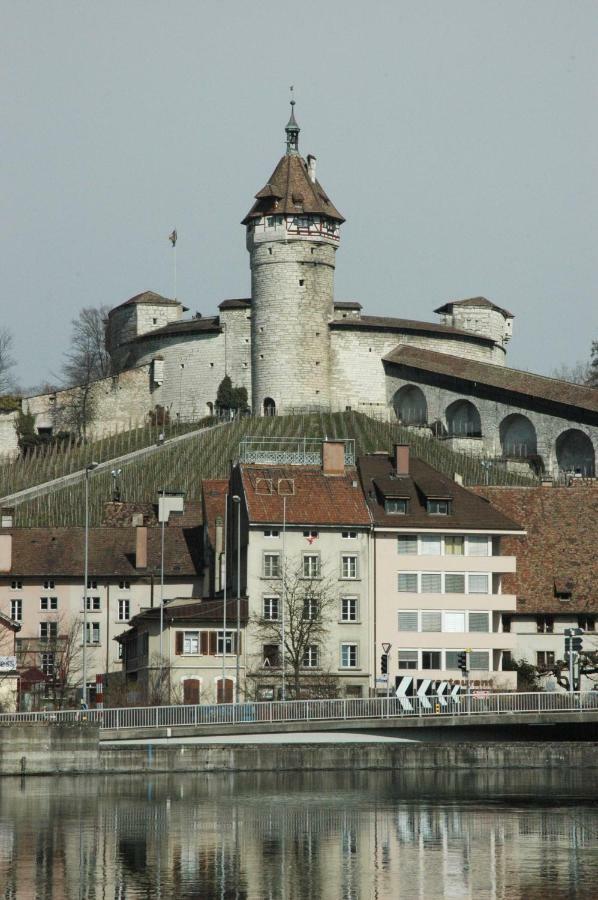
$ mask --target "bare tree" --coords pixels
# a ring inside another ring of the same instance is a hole
[[[10,331],[6,328],[0,328],[0,393],[4,393],[12,387],[12,380],[9,374],[10,370],[14,365],[14,359],[12,355],[13,347],[13,339]]]
[[[311,696],[334,696],[338,691],[338,678],[328,669],[326,647],[338,602],[332,580],[318,572],[305,572],[303,560],[289,562],[281,576],[270,583],[271,596],[266,600],[266,608],[250,617],[249,626],[258,642],[268,648],[266,655],[261,653],[254,670],[248,674],[256,689],[265,679],[271,682],[273,677],[282,682],[282,662],[289,673],[291,694],[295,699],[307,694]]]
[[[552,371],[552,377],[561,380],[578,384],[588,384],[591,374],[591,367],[590,363],[583,361],[579,361],[571,366],[563,364]]]
[[[25,637],[17,640],[19,667],[29,667],[34,666],[41,669],[46,676],[46,697],[53,702],[56,708],[61,708],[69,703],[74,702],[76,691],[80,684],[80,677],[82,666],[82,631],[80,618],[76,616],[69,617],[57,616],[47,620],[48,636],[39,638]]]
[[[82,438],[86,437],[88,427],[96,416],[96,404],[93,383],[111,374],[110,357],[106,348],[105,323],[109,309],[106,305],[98,308],[90,307],[82,309],[77,318],[72,320],[72,333],[69,351],[65,355],[62,369],[66,383],[71,389],[63,403],[62,415],[65,424]]]
[[[588,368],[588,375],[586,382],[589,386],[598,387],[598,340],[592,342],[591,349],[591,359]]]

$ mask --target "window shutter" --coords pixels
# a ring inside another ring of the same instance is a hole
[[[209,633],[206,631],[200,631],[200,651],[201,655],[209,655]]]
[[[217,651],[217,634],[215,631],[211,631],[208,633],[209,637],[209,655],[216,655]]]
[[[398,616],[398,631],[412,631],[417,632],[418,628],[418,615],[417,611],[399,611]]]
[[[177,631],[175,637],[175,655],[183,655],[183,649],[184,633],[181,631]]]
[[[441,611],[428,611],[426,610],[421,612],[421,628],[422,632],[441,632]]]

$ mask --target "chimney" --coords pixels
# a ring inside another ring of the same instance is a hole
[[[397,475],[402,476],[409,475],[409,444],[395,444],[395,466]]]
[[[456,472],[454,474],[454,480],[457,484],[462,486],[463,484],[463,477],[460,473]]]
[[[0,572],[7,573],[11,571],[12,565],[12,534],[0,534]]]
[[[146,526],[138,526],[136,529],[136,558],[135,565],[137,569],[143,569],[147,568],[148,530]]]
[[[323,463],[322,467],[324,475],[332,476],[345,474],[345,451],[344,442],[340,441],[323,441],[322,461]]]
[[[308,174],[310,179],[312,183],[316,183],[316,157],[309,153],[307,157],[307,162]]]
[[[0,528],[9,528],[13,527],[13,523],[14,507],[3,507],[1,511],[1,515]]]

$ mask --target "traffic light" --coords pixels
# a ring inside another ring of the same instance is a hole
[[[464,650],[458,654],[457,660],[458,662],[458,668],[463,672],[467,672],[467,654]]]
[[[385,653],[381,655],[380,670],[383,675],[388,674],[388,654]]]
[[[583,643],[581,636],[573,636],[571,639],[571,649],[575,652],[579,653],[582,651]]]
[[[584,634],[583,629],[579,628],[567,629],[565,632],[565,650],[566,654],[573,652],[578,654],[582,651],[583,643],[582,635]]]

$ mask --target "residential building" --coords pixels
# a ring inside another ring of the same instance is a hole
[[[284,696],[338,695],[350,697],[367,697],[372,678],[373,614],[369,576],[369,541],[370,519],[354,464],[352,441],[299,441],[284,448],[285,465],[268,464],[268,458],[281,458],[268,442],[256,452],[241,450],[241,462],[232,469],[227,516],[230,552],[229,585],[232,591],[237,589],[237,575],[240,571],[240,592],[248,598],[248,614],[246,694],[268,700],[282,695],[284,670]],[[281,649],[284,633],[287,652],[283,665]]]
[[[582,628],[583,651],[598,654],[598,554],[596,548],[598,532],[598,482],[571,478],[568,484],[558,485],[547,483],[537,487],[480,487],[475,490],[504,513],[520,522],[526,530],[526,537],[522,540],[512,536],[504,539],[505,551],[518,555],[517,571],[504,576],[504,589],[517,596],[516,610],[503,617],[503,628],[511,633],[514,644],[512,652],[514,660],[523,660],[546,672],[545,682],[548,687],[558,687],[553,671],[554,664],[565,660],[564,633],[567,628]],[[596,684],[595,676],[581,678],[581,687],[585,689]]]
[[[132,618],[129,629],[117,637],[117,642],[122,648],[123,671],[125,679],[125,699],[129,704],[166,702],[187,704],[233,702],[236,673],[236,655],[238,650],[243,671],[245,667],[244,649],[247,614],[247,601],[242,599],[240,606],[240,631],[237,637],[236,601],[226,601],[227,625],[224,631],[224,602],[220,599],[191,600],[186,597],[168,601],[161,614],[158,607],[147,609]]]
[[[366,502],[373,521],[372,581],[375,586],[375,648],[377,669],[380,673],[383,642],[392,645],[387,661],[391,688],[404,677],[411,678],[410,690],[424,679],[459,682],[464,678],[458,666],[458,654],[466,650],[471,680],[479,686],[504,689],[516,687],[515,673],[504,670],[504,663],[515,647],[515,637],[503,629],[503,616],[516,611],[516,595],[503,592],[503,575],[515,572],[516,555],[502,555],[502,541],[506,535],[523,535],[523,528],[492,505],[411,454],[407,445],[397,445],[391,458],[384,452],[361,457],[358,464]]]

